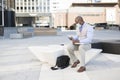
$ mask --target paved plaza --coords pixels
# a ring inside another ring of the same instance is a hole
[[[75,33],[75,31],[66,30],[64,31],[58,31],[58,35],[48,36],[33,36],[28,38],[18,39],[10,39],[9,36],[12,33],[16,33],[16,29],[14,28],[5,28],[5,35],[4,37],[0,37],[0,80],[120,80],[120,75],[119,77],[120,71],[120,55],[116,55],[105,53],[98,54],[95,58],[90,61],[89,62],[86,66],[88,70],[82,73],[77,73],[77,68],[73,69],[72,69],[69,67],[65,69],[62,70],[52,71],[46,66],[49,64],[41,62],[28,48],[29,47],[34,46],[38,46],[57,45],[64,44],[66,45],[70,43],[69,38],[68,40],[68,35],[74,35]],[[94,40],[120,40],[120,31],[114,30],[95,30],[94,35]]]

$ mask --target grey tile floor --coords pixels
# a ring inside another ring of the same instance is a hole
[[[12,28],[6,28],[5,30],[5,34],[4,39],[2,38],[0,38],[0,80],[40,80],[45,80],[40,78],[41,72],[42,62],[41,62],[29,51],[28,47],[31,46],[38,46],[55,44],[59,45],[62,43],[67,44],[70,42],[67,37],[69,35],[74,35],[75,33],[75,31],[65,31],[59,32],[59,35],[53,36],[34,36],[29,38],[19,39],[10,39],[9,36],[10,33],[16,32],[16,29]],[[89,80],[120,80],[120,78],[118,74],[120,74],[120,62],[115,62],[107,58],[102,54],[99,54],[97,57],[90,61],[87,65],[87,71],[85,72]],[[101,40],[110,40],[112,39],[117,40],[119,39],[120,41],[120,31],[104,30],[95,30],[95,32],[94,39]],[[64,80],[66,79],[68,79],[70,78],[60,78]],[[72,79],[72,76],[70,79],[73,80],[77,80],[77,77],[76,79]],[[45,76],[46,77],[47,77],[46,73]],[[63,73],[66,74],[66,72]],[[68,70],[69,72],[69,69]]]

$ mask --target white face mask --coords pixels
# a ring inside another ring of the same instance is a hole
[[[82,26],[78,23],[75,25],[78,27]]]

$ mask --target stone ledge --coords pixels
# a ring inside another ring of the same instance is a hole
[[[10,38],[13,39],[19,39],[23,38],[23,34],[19,33],[12,33],[11,35],[10,33]]]
[[[24,34],[23,35],[24,38],[33,36],[33,29],[25,28],[18,28],[18,33]]]
[[[57,30],[56,29],[48,28],[35,28],[34,30],[34,34],[35,36],[46,35],[57,35]]]
[[[120,54],[120,40],[105,40],[107,41],[103,41],[92,43],[92,48],[102,49],[103,51],[101,52],[105,53],[116,54]]]

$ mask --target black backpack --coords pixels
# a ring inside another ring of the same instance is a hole
[[[53,67],[51,67],[52,70],[63,69],[69,66],[70,60],[69,56],[65,55],[63,55],[58,57],[57,56],[56,65]]]

